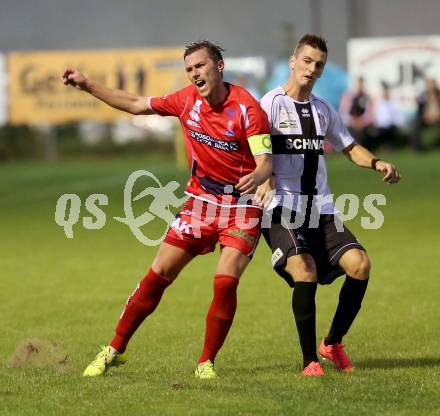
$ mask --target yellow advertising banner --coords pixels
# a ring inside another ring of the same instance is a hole
[[[112,88],[122,89],[139,95],[152,96],[160,96],[178,89],[187,83],[183,65],[183,48],[112,50],[83,50],[10,53],[8,57],[9,89],[9,123],[14,124],[62,123],[81,120],[111,121],[121,118],[122,112],[115,110],[84,92],[63,84],[61,80],[61,76],[65,68],[76,68],[92,79]]]

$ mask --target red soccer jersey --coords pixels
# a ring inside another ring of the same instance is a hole
[[[255,169],[256,165],[247,140],[254,135],[269,134],[270,130],[266,114],[260,107],[257,101],[243,88],[226,83],[229,93],[224,103],[212,107],[200,95],[194,86],[190,85],[174,93],[159,97],[150,97],[149,106],[158,114],[164,116],[175,116],[179,118],[184,134],[184,138],[192,175],[186,187],[187,194],[204,199],[203,195],[209,195],[211,201],[221,204],[226,185],[233,185],[226,188],[228,194],[232,192],[233,197],[231,203],[235,203],[241,194],[234,187],[242,176],[249,174]]]

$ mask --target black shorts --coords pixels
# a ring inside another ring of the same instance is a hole
[[[294,287],[294,281],[291,275],[285,269],[288,257],[306,253],[311,254],[316,262],[318,283],[323,284],[329,284],[344,273],[338,263],[343,254],[352,248],[356,248],[365,251],[365,249],[347,227],[331,214],[322,214],[319,218],[319,226],[314,228],[309,227],[305,224],[295,229],[289,229],[285,221],[281,217],[282,207],[278,207],[273,210],[271,227],[262,229],[263,235],[272,251],[272,265],[277,273],[292,287]],[[296,213],[292,211],[290,221],[294,222]],[[335,221],[339,221],[341,231],[337,230]]]

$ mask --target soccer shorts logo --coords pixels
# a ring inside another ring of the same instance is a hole
[[[284,254],[280,248],[278,248],[273,252],[272,256],[271,261],[272,259],[272,267],[275,267],[276,263],[282,258],[283,254]]]

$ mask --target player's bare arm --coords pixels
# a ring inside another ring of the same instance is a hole
[[[236,188],[240,191],[242,195],[255,193],[257,187],[263,183],[271,176],[272,172],[272,159],[271,154],[264,153],[266,154],[254,155],[257,167],[251,173],[240,178],[239,182],[237,183]]]
[[[276,190],[275,182],[275,178],[272,174],[265,182],[258,187],[255,193],[255,201],[262,207],[267,208],[275,194]]]
[[[372,168],[377,171],[384,174],[383,181],[390,184],[397,183],[400,179],[400,175],[395,165],[377,158],[366,148],[356,143],[354,143],[349,146],[343,151],[347,158],[357,165],[361,167],[368,168]]]
[[[65,85],[70,85],[80,90],[87,92],[110,106],[134,115],[138,115],[142,114],[146,115],[155,113],[148,106],[148,98],[146,97],[136,95],[120,90],[112,89],[98,83],[88,78],[78,70],[69,68],[64,71],[62,76],[62,80]]]

